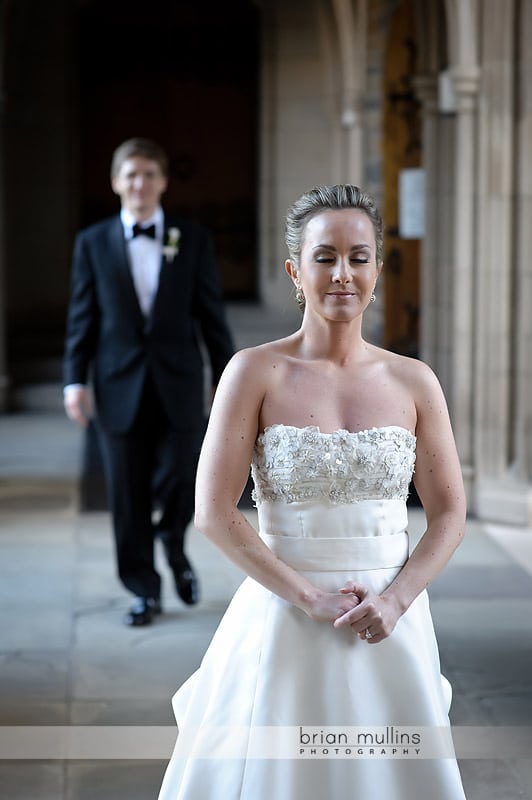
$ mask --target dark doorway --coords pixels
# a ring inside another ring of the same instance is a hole
[[[226,297],[230,299],[253,299],[256,292],[257,103],[259,11],[251,0],[233,0],[229,3],[186,0],[141,2],[137,0],[89,0],[81,7],[79,20],[81,167],[81,222],[84,226],[117,211],[117,200],[109,187],[109,164],[113,149],[122,141],[133,136],[145,136],[159,141],[170,155],[170,184],[164,201],[167,209],[187,213],[209,227],[215,239]]]

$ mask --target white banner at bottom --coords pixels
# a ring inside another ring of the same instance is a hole
[[[178,736],[174,726],[0,726],[0,760],[167,760],[171,757],[186,759],[437,759],[443,758],[476,759],[532,759],[532,726],[482,727],[478,726],[434,727],[392,726],[381,727],[317,726],[300,725],[289,727],[204,726],[194,729],[188,728]]]

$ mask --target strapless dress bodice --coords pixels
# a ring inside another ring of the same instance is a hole
[[[298,570],[320,569],[400,567],[408,556],[406,499],[415,461],[415,436],[404,428],[392,426],[353,432],[340,430],[330,434],[321,432],[317,427],[298,428],[279,424],[267,428],[257,439],[252,466],[260,535],[267,545],[282,559]]]
[[[267,501],[291,503],[311,499],[330,504],[347,504],[372,499],[406,499],[414,468],[416,438],[409,430],[398,426],[379,427],[356,432],[338,430],[332,433],[322,433],[318,427],[310,426],[302,428],[280,424],[269,426],[257,439],[252,464],[252,472],[255,488],[253,496],[257,504]]]

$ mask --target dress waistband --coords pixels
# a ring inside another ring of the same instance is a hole
[[[322,539],[328,532],[335,538],[371,537],[401,533],[407,529],[408,521],[406,503],[399,499],[364,500],[354,504],[333,504],[312,500],[289,503],[266,501],[261,503],[258,507],[259,530],[264,533],[292,537],[315,538]]]
[[[298,571],[359,571],[402,567],[408,558],[409,552],[408,534],[404,531],[399,533],[374,537],[328,538],[307,538],[261,533],[261,537],[267,546],[283,561]]]

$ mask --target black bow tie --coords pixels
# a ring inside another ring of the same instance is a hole
[[[153,239],[155,239],[156,233],[156,228],[155,223],[147,227],[143,228],[139,225],[135,224],[132,230],[133,234],[133,238],[134,238],[140,235],[143,235]]]

